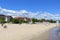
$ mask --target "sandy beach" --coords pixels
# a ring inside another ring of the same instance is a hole
[[[50,35],[50,32],[49,32],[52,28],[56,27],[56,24],[55,23],[51,23],[47,25],[48,24],[41,23],[39,24],[4,24],[8,26],[7,27],[5,30],[0,24],[0,40],[48,40]]]

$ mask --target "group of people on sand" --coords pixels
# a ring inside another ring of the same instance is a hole
[[[6,24],[5,26],[4,23],[1,23],[1,26],[3,26],[3,28],[7,28]]]

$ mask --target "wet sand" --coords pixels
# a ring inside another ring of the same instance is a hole
[[[59,26],[57,27],[56,27],[50,30],[50,39],[48,40],[60,40],[60,26]]]
[[[52,23],[47,25],[48,24],[39,23],[41,24],[4,24],[7,25],[7,28],[4,28],[0,26],[0,40],[48,40],[50,35],[50,30],[55,27],[56,27],[56,24]]]

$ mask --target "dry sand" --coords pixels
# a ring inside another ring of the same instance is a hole
[[[53,23],[52,23],[48,25],[46,24],[41,23],[39,24],[4,24],[8,26],[7,27],[5,30],[1,25],[0,28],[0,40],[48,40],[48,39],[50,35],[49,31],[57,25]]]

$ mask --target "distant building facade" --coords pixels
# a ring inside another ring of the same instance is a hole
[[[27,21],[30,23],[32,22],[32,18],[20,17],[15,17],[15,19],[17,19]]]
[[[0,14],[0,19],[2,19],[6,21],[6,22],[11,20],[13,18],[11,16],[7,16],[7,15]]]
[[[10,16],[5,16],[5,20],[6,22],[11,20],[13,18]]]

